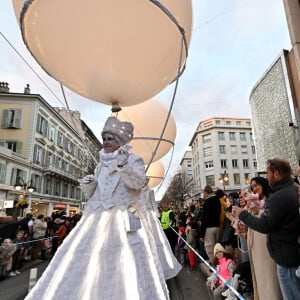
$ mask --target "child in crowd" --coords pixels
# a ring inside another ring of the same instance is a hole
[[[11,239],[7,238],[6,239],[5,238],[0,246],[0,277],[6,277],[8,272],[11,270],[12,266],[12,257],[16,249],[15,245],[12,243]],[[14,274],[10,273],[9,276],[14,276],[17,274]]]
[[[217,243],[214,248],[214,258],[212,263],[215,268],[220,275],[226,280],[231,280],[233,276],[234,269],[236,268],[236,264],[233,259],[231,255],[227,253],[224,247],[219,243]],[[219,300],[223,299],[222,292],[224,292],[225,286],[224,282],[214,273],[209,277],[207,279],[206,285],[208,289],[210,297],[215,300]]]
[[[13,277],[13,274],[17,275],[21,273],[20,271],[19,271],[22,266],[22,265],[24,258],[24,252],[25,248],[24,239],[24,231],[18,231],[16,235],[16,237],[13,242],[15,244],[16,250],[13,255],[12,266],[12,271],[11,273]]]
[[[179,228],[179,236],[181,237],[178,237],[178,255],[179,261],[183,267],[185,266],[186,258],[186,252],[187,252],[185,248],[184,249],[185,244],[184,240],[186,240],[185,228],[186,227],[182,226],[180,227]]]
[[[187,251],[188,252],[188,256],[190,267],[190,271],[192,271],[196,270],[196,255],[194,251],[195,251],[196,247],[196,239],[197,233],[196,228],[196,224],[194,221],[190,221],[186,226],[186,240],[188,244],[192,247],[192,249],[186,245],[184,247]]]

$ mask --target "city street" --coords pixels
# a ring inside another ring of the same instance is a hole
[[[209,300],[205,286],[205,277],[198,266],[198,270],[190,273],[189,268],[185,267],[179,274],[177,277],[172,279],[167,282],[170,293],[171,300]],[[23,300],[28,292],[29,279],[30,275],[30,268],[35,267],[38,269],[38,279],[47,266],[50,260],[49,260],[33,265],[29,263],[24,267],[21,274],[13,277],[9,277],[1,281],[0,282],[0,300]]]
[[[30,275],[30,268],[38,268],[37,275],[38,279],[39,278],[47,266],[50,260],[45,261],[37,264],[33,264],[28,261],[21,270],[21,274],[13,277],[8,277],[0,282],[0,300],[23,300],[28,292],[29,281]]]

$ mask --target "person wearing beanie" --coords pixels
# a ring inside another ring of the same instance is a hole
[[[220,275],[226,280],[232,280],[233,274],[236,267],[236,264],[230,254],[226,252],[225,248],[219,243],[216,243],[214,247],[214,258],[212,264]],[[218,300],[222,300],[223,298],[222,293],[226,290],[226,286],[222,280],[214,273],[209,277],[207,279],[206,286],[210,295],[211,299]]]
[[[100,161],[94,170],[94,174],[86,176],[80,180],[81,187],[88,201],[81,219],[64,240],[63,244],[58,249],[50,264],[34,287],[27,296],[25,300],[42,299],[80,300],[85,299],[115,299],[132,300],[139,299],[164,300],[169,299],[169,295],[162,266],[160,262],[155,242],[144,213],[146,207],[142,197],[142,190],[147,183],[143,159],[132,153],[131,148],[128,144],[133,137],[134,126],[128,122],[123,122],[114,117],[109,117],[106,121],[102,130],[103,148],[100,152]]]

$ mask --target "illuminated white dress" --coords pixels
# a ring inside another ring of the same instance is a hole
[[[144,216],[139,207],[140,192],[146,181],[143,160],[130,152],[128,163],[122,168],[118,168],[116,162],[116,152],[105,154],[101,149],[100,154],[101,161],[95,169],[95,181],[82,186],[86,193],[92,195],[80,221],[70,233],[58,250],[40,279],[25,300],[47,299],[86,300],[112,300],[116,299],[129,300],[156,300],[169,299],[168,292],[163,272],[157,252],[155,242]],[[138,222],[133,222],[133,229],[128,222],[133,219]],[[141,228],[136,230],[139,226],[140,221]],[[136,219],[137,215],[140,219]]]
[[[155,243],[164,274],[166,280],[175,277],[179,272],[182,268],[173,253],[168,240],[162,228],[159,218],[160,214],[159,214],[155,200],[154,191],[147,187],[143,189],[143,195],[142,199],[145,204],[146,202],[146,217],[152,234],[155,240]]]

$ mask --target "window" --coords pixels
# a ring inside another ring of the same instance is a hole
[[[241,148],[241,154],[247,154],[247,146],[246,145],[242,145]]]
[[[255,160],[254,159],[253,164],[254,168],[257,168],[257,161]]]
[[[211,142],[211,134],[207,134],[202,136],[202,141],[203,143],[207,143]]]
[[[42,177],[36,174],[32,174],[31,177],[32,183],[35,188],[36,193],[37,192],[40,192],[41,191],[41,187]]]
[[[215,123],[216,125],[220,125],[220,120],[216,120]]]
[[[62,159],[61,157],[56,157],[56,160],[55,167],[61,169],[63,164]]]
[[[69,184],[65,183],[63,185],[63,197],[67,197],[68,195],[68,185]]]
[[[229,132],[229,140],[234,141],[235,139],[235,132]]]
[[[42,164],[44,159],[44,155],[45,151],[40,146],[36,145],[34,147],[34,151],[33,162],[40,165]]]
[[[237,154],[237,146],[235,145],[231,145],[230,148],[230,153],[233,154]]]
[[[246,133],[244,132],[240,132],[240,141],[246,141]]]
[[[27,172],[21,169],[16,168],[12,168],[11,178],[10,185],[14,186],[16,183],[16,182],[17,177],[21,177],[26,183],[26,177],[27,177],[26,173]]]
[[[46,164],[49,166],[54,166],[55,158],[54,154],[50,152],[47,152],[46,155]]]
[[[253,136],[252,132],[249,133],[250,139],[250,141],[253,141]]]
[[[59,196],[61,191],[61,181],[60,180],[56,180],[55,183],[55,195]]]
[[[248,126],[251,126],[251,122],[246,122],[247,127]]]
[[[2,160],[0,162],[0,183],[3,184],[5,183],[6,167],[6,162]]]
[[[227,160],[225,159],[221,159],[221,168],[223,169],[227,169]]]
[[[12,128],[17,129],[21,128],[21,120],[22,110],[20,109],[6,109],[3,111],[2,124],[2,128],[4,129],[8,129]]]
[[[233,176],[234,180],[234,184],[236,185],[240,185],[240,174],[238,173],[234,173]]]
[[[46,137],[47,135],[47,131],[48,123],[46,119],[40,115],[38,115],[37,122],[36,132],[40,133],[41,134]]]
[[[49,129],[49,140],[53,142],[55,142],[56,138],[56,129],[52,124]]]
[[[203,149],[204,155],[204,157],[211,156],[212,154],[212,147],[207,147]]]
[[[241,125],[241,121],[236,121],[236,125],[239,126]]]
[[[51,179],[46,177],[44,185],[44,193],[46,194],[50,194],[51,196],[52,192],[52,181]]]
[[[219,141],[224,140],[225,140],[225,137],[224,132],[218,132],[218,140],[221,140]]]
[[[22,143],[23,142],[13,141],[5,140],[1,140],[0,142],[0,146],[2,146],[11,150],[14,152],[19,153],[21,153]]]
[[[249,168],[248,161],[248,159],[243,159],[243,167],[245,168]]]
[[[209,175],[207,176],[206,177],[206,185],[214,186],[215,184],[215,180],[214,175]]]
[[[255,154],[256,152],[255,146],[253,144],[252,146],[252,154]]]
[[[238,160],[236,159],[232,159],[232,167],[234,168],[238,168]]]
[[[61,149],[64,145],[64,138],[63,134],[59,131],[57,137],[57,143],[59,147],[60,145]]]
[[[75,187],[72,185],[70,188],[70,198],[74,199],[75,195]]]
[[[245,184],[249,184],[250,182],[250,178],[248,173],[246,173],[245,172],[244,177]]]
[[[205,164],[205,170],[208,171],[209,170],[213,170],[214,166],[213,161],[207,161],[209,162],[205,162],[204,166]]]
[[[226,153],[225,149],[225,145],[219,145],[219,153],[221,154],[225,154]]]
[[[231,121],[227,120],[226,123],[226,125],[231,125]]]

